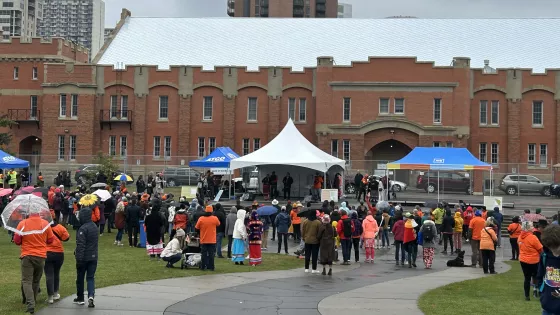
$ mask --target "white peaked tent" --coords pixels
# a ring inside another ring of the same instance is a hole
[[[234,159],[230,163],[231,170],[246,167],[264,165],[288,165],[308,168],[325,173],[333,166],[337,165],[344,169],[345,165],[345,161],[332,156],[319,149],[307,140],[297,129],[291,119],[290,119],[282,131],[271,141],[263,147],[253,153]]]

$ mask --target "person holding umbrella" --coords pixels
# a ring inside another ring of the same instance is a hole
[[[21,248],[20,254],[22,279],[22,288],[27,306],[27,312],[34,315],[37,296],[39,292],[40,281],[42,276],[47,254],[48,245],[54,241],[54,235],[50,226],[51,216],[47,205],[42,198],[32,195],[23,195],[15,198],[13,202],[7,205],[2,214],[2,220],[5,228],[15,233],[13,239],[14,243]],[[22,219],[21,214],[27,215],[27,219]],[[11,214],[19,214],[19,216],[15,216]],[[22,210],[27,208],[27,212]],[[41,200],[33,200],[36,198]]]

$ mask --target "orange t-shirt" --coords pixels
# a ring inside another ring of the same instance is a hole
[[[480,239],[480,250],[495,250],[494,241],[497,241],[497,237],[495,231],[491,227],[487,227],[482,229],[481,230],[479,235]]]
[[[59,224],[56,225],[51,227],[54,236],[53,241],[52,243],[47,245],[47,251],[50,252],[63,253],[64,251],[63,244],[61,243],[68,240],[70,236],[68,232],[65,227]]]
[[[323,178],[319,176],[317,176],[314,181],[314,189],[318,189],[322,188]]]
[[[195,227],[196,229],[200,230],[200,244],[216,244],[216,227],[220,225],[219,219],[215,216],[201,216],[198,221]]]
[[[21,251],[20,258],[27,256],[34,256],[44,258],[46,258],[47,250],[47,243],[52,242],[55,237],[49,224],[47,221],[42,219],[38,216],[33,216],[20,222],[17,227],[18,230],[26,231],[37,230],[42,230],[47,227],[45,231],[41,234],[33,234],[21,236],[17,235],[14,238],[16,244],[19,243],[16,239],[21,239]]]
[[[476,217],[471,220],[471,221],[469,225],[469,229],[472,229],[472,239],[475,240],[480,240],[481,238],[481,232],[483,228],[484,228],[486,223],[485,220],[480,217]]]
[[[528,264],[535,264],[539,263],[540,259],[540,254],[543,250],[543,246],[535,235],[530,232],[525,232],[518,238],[519,252],[519,261]]]
[[[291,220],[292,224],[301,224],[301,217],[298,217],[298,213],[293,210],[290,213]]]
[[[510,232],[510,238],[518,238],[520,235],[522,231],[521,226],[519,223],[511,223],[508,227],[508,232]]]

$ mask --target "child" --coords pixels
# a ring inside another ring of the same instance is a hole
[[[542,242],[545,247],[539,263],[537,277],[538,286],[540,289],[540,296],[541,306],[543,310],[542,315],[560,314],[560,226],[553,224],[546,228],[542,233]]]

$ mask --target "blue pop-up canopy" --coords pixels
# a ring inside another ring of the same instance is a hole
[[[10,155],[10,154],[0,150],[0,169],[20,168],[24,168],[29,167],[29,162]]]
[[[465,148],[430,147],[415,147],[408,155],[401,159],[387,164],[387,169],[403,169],[426,170],[492,170],[492,165],[483,162],[475,157]]]
[[[200,160],[196,160],[189,162],[189,167],[208,168],[229,168],[231,160],[235,159],[240,157],[235,152],[228,147],[217,147],[211,154]]]

